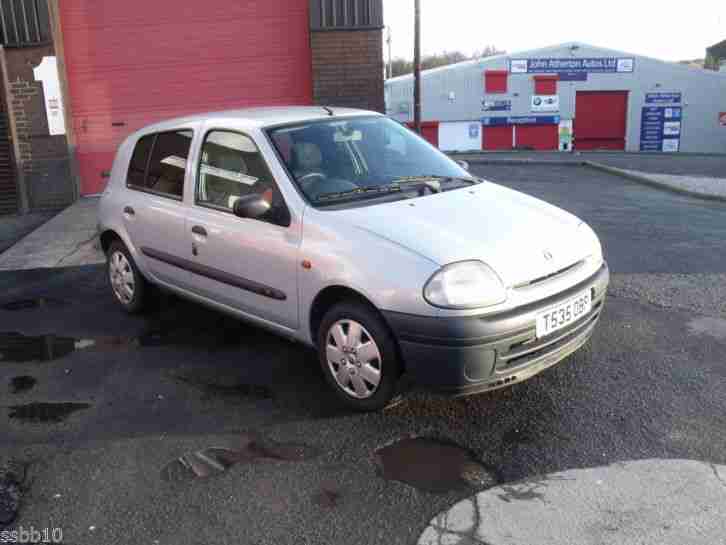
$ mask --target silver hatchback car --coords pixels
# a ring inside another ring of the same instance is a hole
[[[378,410],[390,402],[404,373],[423,385],[459,396],[487,391],[522,382],[565,358],[588,342],[602,311],[610,276],[598,238],[589,226],[571,214],[529,196],[477,178],[405,127],[377,113],[335,108],[291,107],[230,111],[177,119],[151,126],[131,135],[120,147],[100,205],[99,224],[113,294],[127,312],[141,312],[153,286],[160,287],[316,348],[328,383],[349,406],[359,410]]]

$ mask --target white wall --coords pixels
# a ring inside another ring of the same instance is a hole
[[[475,122],[444,122],[439,125],[439,148],[443,151],[461,151],[482,150],[482,130],[481,123],[477,121]]]

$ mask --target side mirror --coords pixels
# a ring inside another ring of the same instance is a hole
[[[462,168],[468,172],[470,170],[470,166],[468,162],[463,160],[457,160],[456,163]]]
[[[260,195],[255,194],[242,197],[235,202],[233,206],[233,212],[236,216],[241,218],[256,219],[264,215],[271,209],[271,204]]]

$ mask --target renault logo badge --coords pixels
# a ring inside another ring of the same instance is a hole
[[[548,261],[550,261],[554,258],[553,257],[552,253],[546,250],[542,253],[544,254],[544,258]]]

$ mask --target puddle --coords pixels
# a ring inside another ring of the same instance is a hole
[[[38,381],[34,378],[29,376],[18,376],[11,379],[10,387],[12,394],[17,394],[26,392],[34,388]]]
[[[51,335],[34,337],[25,336],[18,333],[0,333],[0,361],[21,363],[35,361],[43,362],[55,360],[65,357],[76,350],[76,339]]]
[[[30,299],[24,299],[12,301],[6,303],[0,304],[0,309],[7,311],[20,311],[47,308],[59,308],[67,305],[67,302],[57,299],[41,297],[40,298]]]
[[[161,472],[161,478],[168,482],[181,482],[199,479],[206,479],[222,474],[235,465],[245,463],[252,463],[259,460],[274,460],[292,462],[298,462],[308,460],[318,456],[319,452],[314,448],[304,444],[288,443],[279,443],[257,436],[245,436],[242,446],[236,449],[219,447],[214,447],[186,454],[166,465]]]
[[[475,459],[471,452],[453,443],[429,438],[411,438],[399,441],[376,451],[383,478],[401,482],[421,490],[438,494],[475,488],[479,489],[489,487],[498,483],[494,474]]]
[[[32,423],[59,423],[64,421],[71,415],[76,412],[88,409],[92,405],[84,403],[33,403],[29,404],[13,406],[9,407],[10,411],[9,418]]]

